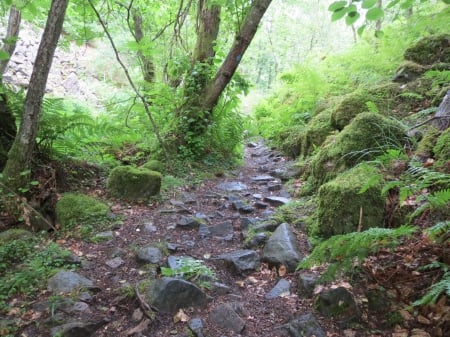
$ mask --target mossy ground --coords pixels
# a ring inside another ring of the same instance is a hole
[[[439,169],[441,169],[450,174],[450,127],[442,133],[436,141],[434,148],[433,146],[433,151],[436,161],[434,166]]]

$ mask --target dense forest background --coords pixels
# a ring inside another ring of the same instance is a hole
[[[38,260],[5,276],[0,291],[0,310],[7,313],[13,306],[9,300],[15,295],[32,296],[39,288],[38,284],[21,290],[21,282],[48,278],[64,262],[46,263],[63,251],[53,242],[99,215],[102,225],[111,224],[107,205],[86,209],[90,215],[74,214],[86,207],[77,197],[63,206],[64,196],[73,192],[111,201],[121,197],[132,205],[161,202],[181,186],[193,185],[213,176],[221,177],[242,164],[245,143],[262,139],[292,162],[285,186],[294,199],[275,216],[298,227],[310,237],[311,255],[298,263],[298,271],[319,267],[324,282],[352,274],[351,269],[386,249],[404,247],[397,255],[417,261],[414,272],[429,270],[427,280],[417,294],[407,291],[404,300],[416,315],[432,312],[439,328],[430,334],[444,337],[450,318],[441,313],[450,293],[449,245],[450,165],[450,12],[449,1],[383,0],[342,1],[247,0],[151,1],[45,0],[27,1],[5,0],[1,4],[0,89],[0,232],[21,228],[37,233],[32,240],[18,241],[19,234],[0,236],[0,271],[5,272],[24,261],[20,255],[29,256],[40,239]],[[409,253],[416,242],[428,258],[420,261],[419,252]],[[95,231],[87,225],[80,238]],[[80,209],[71,210],[80,201]]]

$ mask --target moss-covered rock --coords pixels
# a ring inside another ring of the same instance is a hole
[[[417,63],[410,61],[405,61],[397,68],[396,73],[393,78],[392,80],[393,82],[402,83],[407,83],[413,81],[417,78],[419,77],[427,71],[427,67],[425,67]]]
[[[447,128],[439,137],[436,142],[436,144],[433,149],[434,154],[436,162],[435,163],[435,167],[438,168],[443,169],[445,172],[450,173],[450,128]]]
[[[294,125],[294,126],[287,128],[279,133],[277,137],[280,149],[285,155],[295,158],[299,156],[301,152],[301,139],[304,133],[305,125]]]
[[[151,171],[154,171],[162,173],[164,170],[164,166],[162,162],[158,160],[154,159],[151,159],[148,161],[140,167]]]
[[[334,235],[349,233],[357,230],[360,223],[363,230],[373,227],[379,227],[383,225],[385,199],[382,197],[381,193],[383,178],[382,174],[375,168],[367,165],[359,165],[339,175],[333,180],[321,186],[318,192],[317,218],[317,231],[319,236],[327,238]],[[363,193],[359,193],[360,189],[369,181],[376,181]]]
[[[416,156],[424,160],[425,159],[430,158],[434,156],[434,148],[436,144],[436,142],[440,134],[439,130],[433,127],[430,127],[423,136],[421,140],[419,142],[417,146],[417,148],[415,152]]]
[[[31,238],[33,235],[30,231],[22,229],[14,228],[13,229],[9,229],[0,233],[0,246],[8,242],[16,240],[19,240]]]
[[[66,193],[57,203],[55,209],[57,222],[64,229],[72,228],[75,226],[88,226],[90,227],[103,224],[109,221],[108,214],[109,210],[109,206],[99,201],[92,197],[83,194],[73,193]]]
[[[149,197],[157,195],[160,192],[162,177],[161,173],[143,168],[139,169],[129,166],[118,166],[111,171],[108,178],[107,187],[108,192],[114,197],[132,200],[146,199]]]
[[[378,155],[384,152],[387,148],[397,147],[402,147],[405,140],[405,129],[399,122],[393,119],[385,117],[377,113],[365,112],[355,117],[351,123],[335,136],[328,137],[321,149],[313,158],[311,164],[311,172],[316,182],[316,186],[331,179],[341,172],[352,167],[358,163],[367,160],[372,160]]]
[[[346,96],[334,109],[331,114],[331,123],[332,127],[338,130],[342,130],[345,126],[349,124],[352,119],[357,115],[368,110],[367,101],[373,101],[373,98],[368,96],[367,92],[356,91]]]
[[[404,58],[422,65],[430,65],[439,62],[450,63],[450,34],[442,34],[440,35],[433,35],[420,39],[417,43],[406,49],[404,54]]]
[[[304,157],[308,156],[312,154],[316,147],[320,147],[330,133],[334,130],[331,124],[331,110],[327,109],[314,116],[308,123],[304,129],[302,134],[300,138],[300,145],[301,153]]]

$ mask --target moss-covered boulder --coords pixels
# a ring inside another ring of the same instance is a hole
[[[368,96],[367,92],[362,92],[356,91],[346,96],[333,110],[331,114],[331,123],[332,127],[338,130],[342,130],[345,126],[349,124],[352,119],[357,115],[368,110],[367,102],[373,101],[373,98]]]
[[[162,173],[164,170],[164,166],[162,162],[158,160],[154,159],[151,159],[149,160],[140,167],[148,170],[153,171],[154,171]]]
[[[434,148],[436,144],[438,138],[440,134],[439,130],[433,127],[430,127],[423,136],[421,140],[419,142],[417,146],[417,148],[415,152],[416,156],[417,156],[423,160],[430,158],[434,156]]]
[[[438,168],[443,169],[445,172],[450,173],[450,128],[447,128],[439,137],[436,142],[436,144],[433,149],[434,154],[436,162],[435,163],[435,167]]]
[[[392,80],[393,82],[402,83],[407,83],[413,81],[417,78],[419,77],[427,71],[427,68],[417,63],[410,61],[405,61],[397,68],[396,73],[393,78]]]
[[[161,173],[143,168],[139,169],[129,166],[118,166],[110,172],[107,183],[107,190],[114,197],[136,201],[137,200],[147,199],[149,197],[157,195],[160,192],[162,177]]]
[[[72,228],[76,226],[87,226],[91,227],[104,224],[109,221],[108,212],[109,214],[109,206],[92,197],[83,194],[73,193],[65,193],[55,206],[56,217],[58,224],[64,229]]]
[[[422,65],[430,65],[434,63],[442,62],[446,63],[450,63],[450,34],[441,34],[439,35],[433,35],[420,39],[417,43],[406,49],[404,53],[404,58],[406,59]]]
[[[318,193],[317,216],[317,235],[327,238],[334,235],[349,233],[356,231],[360,226],[362,230],[374,227],[381,227],[383,224],[385,199],[381,194],[383,178],[382,174],[375,168],[367,165],[359,165],[339,175],[331,181],[322,185],[319,189]],[[364,193],[359,193],[362,187],[366,185],[371,180],[370,187],[365,190]]]
[[[402,147],[405,140],[405,129],[398,121],[381,115],[377,113],[365,112],[356,116],[351,123],[347,126],[337,135],[328,137],[321,149],[313,158],[311,164],[311,171],[317,186],[333,178],[339,173],[354,166],[358,163],[367,160],[371,160],[382,153],[388,148],[397,147]]]
[[[11,241],[27,239],[32,237],[33,235],[30,231],[22,229],[16,228],[12,228],[14,229],[9,229],[0,233],[0,246],[4,245],[6,243]]]
[[[282,130],[277,136],[277,142],[279,145],[280,149],[284,154],[293,158],[298,157],[301,153],[301,139],[304,133],[305,125],[295,125]]]
[[[301,155],[308,156],[312,154],[316,147],[320,147],[327,137],[334,129],[331,124],[331,110],[327,109],[314,116],[308,123],[304,129],[301,136],[300,141]]]

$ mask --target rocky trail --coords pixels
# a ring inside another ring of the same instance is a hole
[[[221,174],[216,178],[173,193],[173,197],[158,203],[143,205],[116,204],[113,208],[114,214],[123,216],[124,222],[112,231],[99,234],[105,241],[90,243],[69,238],[59,242],[74,253],[74,260],[80,266],[73,272],[61,272],[49,280],[48,289],[32,307],[36,320],[21,331],[20,336],[49,336],[64,332],[64,336],[311,336],[341,335],[330,322],[318,322],[311,312],[311,301],[306,294],[311,294],[311,275],[304,279],[300,292],[306,296],[298,295],[298,273],[294,273],[297,263],[308,250],[308,241],[303,233],[290,225],[268,220],[277,207],[289,201],[290,197],[283,187],[282,180],[291,174],[288,162],[280,155],[259,143],[249,143],[246,148],[244,165],[232,172]],[[203,261],[202,265],[215,272],[215,277],[200,272],[189,280],[163,277],[161,267],[179,268],[183,257]],[[250,225],[253,229],[252,239],[248,240]],[[194,284],[207,284],[207,288],[198,287]],[[267,233],[276,230],[269,238]]]

